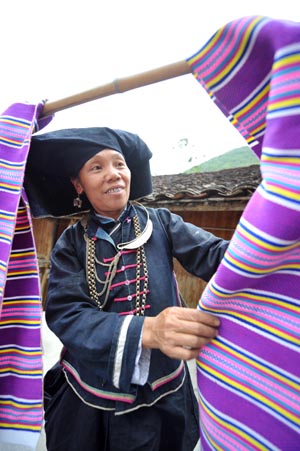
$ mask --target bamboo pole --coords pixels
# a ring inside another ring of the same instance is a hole
[[[46,103],[43,108],[42,117],[48,116],[62,110],[104,97],[134,89],[151,84],[155,83],[187,74],[192,72],[190,67],[186,61],[182,60],[171,64],[134,75],[118,79],[104,85],[58,100]]]

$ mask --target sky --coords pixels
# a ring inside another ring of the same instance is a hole
[[[200,49],[218,28],[231,20],[248,15],[264,15],[276,18],[300,21],[300,10],[295,1],[274,2],[270,0],[245,2],[238,0],[213,0],[209,2],[198,0],[72,0],[26,0],[16,0],[12,2],[0,2],[1,67],[0,106],[2,113],[11,103],[24,102],[55,101],[108,83],[116,79],[137,74],[186,59]],[[242,138],[216,107],[192,74],[182,76],[122,93],[113,95],[58,112],[50,123],[42,132],[71,127],[105,126],[127,130],[138,134],[148,145],[153,153],[151,165],[153,175],[178,173],[194,165],[245,144]]]

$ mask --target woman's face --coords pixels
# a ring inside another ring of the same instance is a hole
[[[120,215],[127,204],[129,198],[130,188],[131,174],[123,156],[117,151],[109,149],[104,149],[87,161],[81,169],[78,177],[71,180],[78,194],[82,194],[84,192],[96,212],[104,216],[110,217],[116,220]]]

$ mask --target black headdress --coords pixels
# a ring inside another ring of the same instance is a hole
[[[75,190],[69,178],[76,176],[85,162],[103,149],[112,149],[122,153],[131,172],[131,180],[130,199],[135,200],[152,193],[152,185],[149,161],[152,155],[151,151],[139,136],[122,130],[116,130],[105,127],[93,127],[91,128],[83,128],[65,129],[32,136],[29,154],[25,174],[24,186],[28,197],[33,217],[41,217],[50,216],[55,217],[66,216],[88,210],[92,207],[86,197],[84,198],[81,210],[73,206],[73,200],[76,195]]]

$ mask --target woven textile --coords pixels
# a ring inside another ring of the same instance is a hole
[[[300,24],[256,16],[242,18],[228,24],[218,31],[197,54],[188,59],[194,74],[216,104],[239,131],[260,159],[262,181],[245,209],[222,262],[216,274],[207,286],[199,303],[199,308],[217,315],[221,318],[220,335],[200,353],[197,368],[201,422],[201,445],[203,450],[268,450],[300,450],[300,399],[299,386],[300,364],[299,344],[300,330],[300,83]]]
[[[51,119],[35,122],[42,110],[42,104],[34,105],[20,103],[12,105],[0,117],[0,307],[0,449],[2,443],[24,444],[35,450],[43,422],[42,395],[42,362],[41,339],[41,304],[38,266],[32,231],[32,225],[28,203],[22,187],[25,167],[32,131],[46,125]]]

